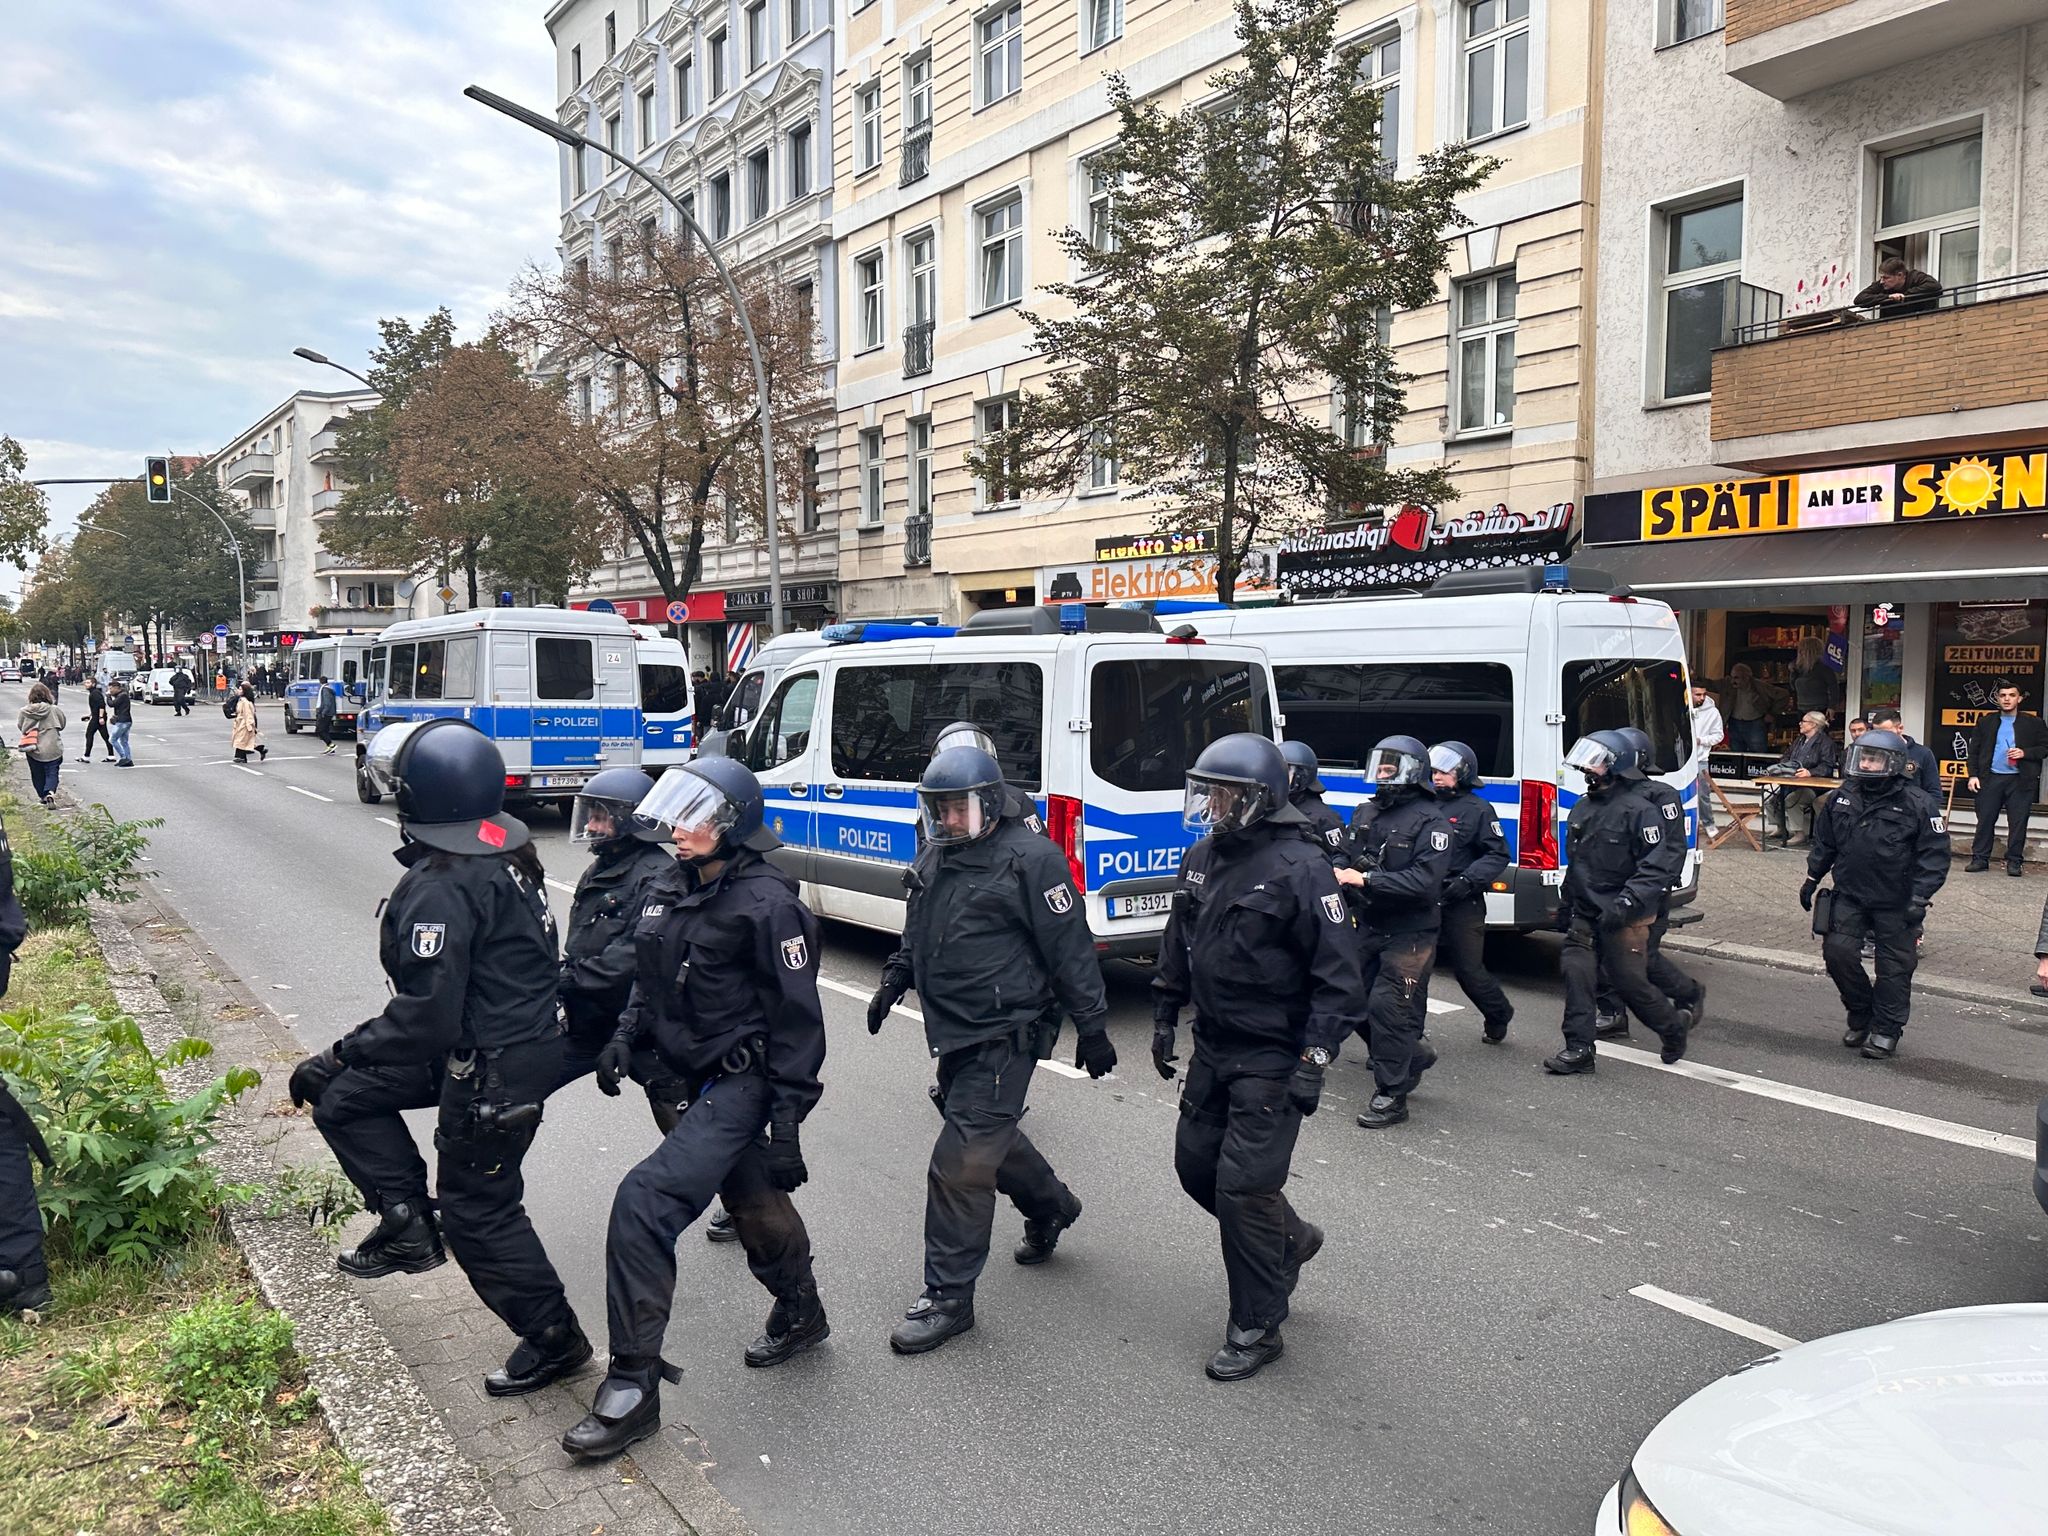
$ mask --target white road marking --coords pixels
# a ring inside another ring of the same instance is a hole
[[[284,786],[293,792],[327,803],[333,803],[332,798],[295,785]]]
[[[2033,1140],[1939,1119],[1816,1090],[1750,1076],[1691,1061],[1666,1064],[1649,1051],[1601,1042],[1598,1049],[1601,1059],[1612,1058],[1749,1094],[1958,1145],[2033,1161],[2036,1152]]]
[[[267,776],[266,774],[241,764],[229,764],[238,770],[253,776]]]
[[[1628,1294],[1776,1350],[1789,1349],[1801,1341],[1703,1303],[1653,1285],[1643,1284],[1632,1288]]]
[[[1039,1060],[1037,1064],[1039,1068],[1068,1078],[1085,1079],[1088,1075],[1084,1069],[1073,1066],[1068,1063],[1048,1057]]]
[[[374,819],[381,823],[396,829],[400,829],[400,824],[394,819],[382,816],[379,816]]]
[[[1464,1005],[1455,1003],[1445,1002],[1434,998],[1426,999],[1426,1009],[1429,1014],[1435,1014],[1439,1015],[1465,1011]]]
[[[552,888],[572,895],[575,893],[576,887],[550,877],[545,877],[545,884]]]

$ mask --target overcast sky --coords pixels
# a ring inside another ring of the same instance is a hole
[[[478,82],[553,115],[553,58],[541,0],[327,0],[29,0],[7,7],[0,66],[0,431],[26,444],[32,477],[138,474],[145,452],[214,452],[295,388],[346,388],[347,378],[289,355],[304,344],[361,370],[380,316],[418,317],[445,303],[472,336],[528,260],[551,260],[558,219],[556,148],[544,138],[461,98],[462,86]],[[94,492],[52,491],[53,531],[66,531]],[[21,573],[0,564],[0,590],[18,594]]]

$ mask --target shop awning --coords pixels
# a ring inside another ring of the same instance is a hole
[[[1683,610],[1739,610],[1840,603],[2048,598],[2048,518],[2025,516],[1950,520],[1924,525],[1804,531],[1797,533],[1581,547],[1573,563],[1608,572],[1634,590]]]

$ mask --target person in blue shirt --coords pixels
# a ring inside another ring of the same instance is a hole
[[[2036,714],[2020,712],[2024,694],[2015,682],[2001,678],[1996,690],[1997,713],[1987,712],[1977,720],[1970,742],[1968,787],[1975,796],[1976,829],[1967,874],[1988,871],[1998,817],[2003,813],[2006,823],[2006,871],[2009,876],[2022,876],[2027,825],[2032,806],[2038,797],[2042,760],[2048,757],[2048,728]]]

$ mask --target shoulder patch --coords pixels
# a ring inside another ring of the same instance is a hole
[[[1320,904],[1325,915],[1331,922],[1341,924],[1345,919],[1344,903],[1341,894],[1324,894],[1320,899]]]
[[[1201,886],[1206,882],[1206,871],[1190,868],[1183,866],[1183,878],[1188,885]]]
[[[660,917],[667,909],[665,903],[652,903],[643,907],[641,914],[643,918]]]
[[[1325,836],[1328,843],[1334,847],[1342,847],[1344,842],[1344,835],[1342,829],[1333,827],[1326,830]]]
[[[1665,820],[1676,820],[1681,812],[1678,804],[1671,802],[1665,802],[1660,809]]]
[[[446,924],[442,923],[418,923],[413,926],[411,947],[414,954],[421,959],[434,959],[444,948]]]
[[[1045,835],[1046,831],[1044,822],[1034,813],[1029,813],[1023,819],[1023,824],[1031,832],[1038,835]]]
[[[1046,905],[1054,914],[1064,914],[1072,910],[1073,902],[1073,893],[1068,885],[1060,884],[1046,890],[1042,894]]]
[[[1451,833],[1441,830],[1431,831],[1429,838],[1430,847],[1435,851],[1440,852],[1448,850],[1451,844]]]
[[[1936,815],[1929,818],[1931,828],[1934,832],[1939,833],[1945,832],[1943,816]]]
[[[781,941],[780,947],[783,963],[787,969],[794,971],[804,970],[809,958],[806,938],[800,934],[794,937]]]
[[[1656,844],[1661,842],[1662,834],[1662,828],[1653,825],[1642,828],[1642,836],[1646,843]]]

